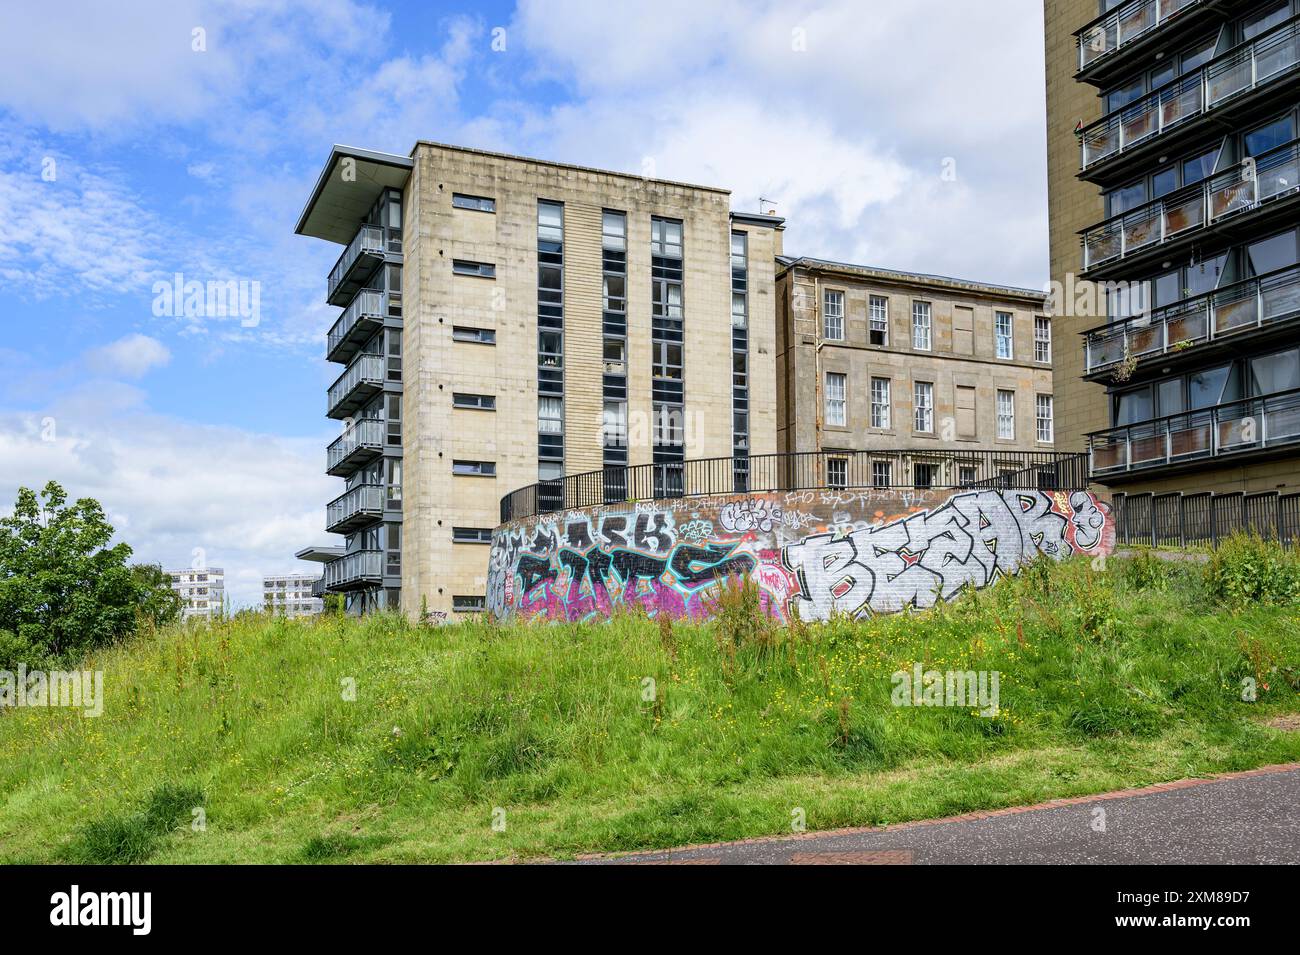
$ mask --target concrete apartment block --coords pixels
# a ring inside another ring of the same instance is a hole
[[[291,618],[318,616],[323,610],[323,599],[314,593],[321,577],[313,574],[284,574],[263,577],[263,608],[266,612]]]
[[[1048,0],[1044,3],[1052,280],[1069,293],[1054,303],[1059,346],[1054,352],[1059,448],[1089,450],[1091,480],[1113,492],[1294,490],[1300,479],[1300,350],[1296,346],[1300,307],[1300,151],[1297,104],[1300,79],[1300,6],[1293,0]]]
[[[1051,429],[1053,408],[1052,335],[1042,292],[811,259],[782,257],[777,262],[779,407],[778,444],[785,452],[897,450],[1052,451]],[[847,405],[841,421],[837,411],[828,416],[828,376],[841,376]],[[1008,357],[998,357],[995,329],[999,314],[1010,321],[1011,339]],[[917,382],[929,386],[930,414],[916,415]],[[999,400],[1013,408],[1011,419],[999,437]],[[920,328],[914,338],[914,312],[918,307]],[[925,317],[928,313],[928,348],[924,346]],[[1044,410],[1043,437],[1040,441],[1038,420]]]
[[[394,278],[379,279],[391,265],[400,267],[400,320],[376,329],[375,336],[400,334],[399,383],[378,383],[363,416],[382,422],[390,440],[370,453],[400,462],[400,486],[382,489],[388,506],[357,514],[359,504],[342,498],[330,506],[330,529],[345,534],[345,547],[308,549],[299,556],[326,562],[326,587],[344,594],[352,612],[398,606],[407,614],[445,618],[483,608],[489,541],[480,535],[499,524],[501,497],[546,477],[596,471],[612,465],[602,428],[611,401],[625,401],[626,465],[654,462],[656,405],[676,405],[655,395],[676,387],[684,426],[679,458],[730,457],[741,441],[750,454],[776,450],[775,264],[783,221],[771,215],[732,213],[728,191],[421,141],[407,158],[335,147],[297,229],[347,247],[330,280],[330,301],[348,312],[368,289],[393,297]],[[654,219],[680,227],[680,372],[658,373],[652,280]],[[733,236],[742,236],[748,279],[748,417],[733,415]],[[611,384],[609,297],[606,288],[611,239],[605,233],[609,213],[621,215],[620,259],[626,284],[625,307],[614,319],[625,326],[625,352]],[[540,334],[549,332],[540,286],[549,255],[562,254],[562,355],[543,354]],[[388,356],[387,375],[394,375],[394,349],[376,336],[355,356],[347,347],[331,353],[332,360],[355,364],[366,352]],[[541,206],[558,204],[562,253],[543,247]],[[331,451],[331,471],[369,494],[349,459],[333,465],[351,446]],[[348,424],[353,402],[343,382],[331,394],[331,415]],[[386,229],[383,251],[354,251],[368,227]],[[542,422],[543,404],[549,414],[558,396],[563,416]],[[542,379],[562,368],[560,392],[552,377],[543,394]],[[388,395],[399,395],[400,406],[377,404]],[[384,201],[400,197],[400,215]]]
[[[179,594],[182,602],[182,619],[187,621],[196,618],[209,620],[220,615],[224,610],[224,572],[222,568],[187,569],[163,571],[169,576],[172,589]]]

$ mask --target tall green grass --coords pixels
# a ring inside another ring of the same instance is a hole
[[[393,616],[306,621],[254,618],[151,634],[87,662],[105,670],[105,715],[95,720],[70,711],[20,709],[0,715],[0,858],[9,861],[445,861],[636,849],[788,831],[793,810],[803,809],[809,829],[901,821],[1300,759],[1300,736],[1265,728],[1261,716],[1300,709],[1300,612],[1293,603],[1245,602],[1226,607],[1210,575],[1197,566],[1138,557],[1094,571],[1086,561],[1034,564],[1017,577],[923,613],[780,627],[755,616],[755,595],[739,590],[719,597],[718,621],[704,626],[626,616],[604,625],[419,626]],[[927,668],[1000,672],[1000,713],[991,719],[966,709],[891,706],[892,674],[920,662]],[[1258,688],[1255,702],[1242,699],[1247,680]],[[207,827],[189,825],[201,806]]]

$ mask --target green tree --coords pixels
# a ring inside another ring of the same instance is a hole
[[[140,622],[147,622],[156,629],[180,620],[183,604],[180,594],[172,588],[169,575],[158,564],[138,564],[131,567],[132,577],[136,588]]]
[[[114,533],[99,502],[85,497],[69,505],[64,488],[52,481],[39,493],[20,487],[13,515],[0,519],[0,666],[9,668],[23,661],[34,667],[76,661],[88,651],[134,633],[138,614],[165,621],[168,611],[159,591],[162,574],[127,567],[132,550],[125,543],[109,546]]]

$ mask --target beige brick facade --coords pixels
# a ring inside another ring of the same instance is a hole
[[[569,475],[602,468],[602,210],[626,212],[629,464],[651,462],[651,216],[682,220],[686,458],[732,455],[730,207],[726,190],[699,187],[421,142],[412,153],[415,165],[405,193],[404,484],[402,570],[402,609],[451,612],[453,597],[484,594],[488,548],[451,542],[452,527],[494,528],[502,495],[538,480],[537,291],[537,206],[540,199],[564,204],[564,472]],[[754,454],[776,450],[774,265],[780,219],[767,226],[737,221],[734,228],[749,235],[750,305],[751,450]],[[496,397],[495,412],[452,409],[454,392],[487,393]],[[495,462],[495,478],[452,475],[452,460]],[[453,340],[452,329],[461,326],[495,330],[495,346]],[[461,259],[495,265],[492,279],[453,274],[452,261]],[[492,198],[495,213],[452,208],[453,193]]]
[[[1045,317],[1042,293],[807,259],[785,259],[777,276],[779,354],[778,359],[779,448],[788,452],[888,449],[966,451],[1053,451],[1053,443],[1038,441],[1036,434],[1036,396],[1054,396],[1051,362],[1035,360],[1035,318]],[[845,375],[847,408],[843,426],[825,420],[827,374]],[[871,379],[888,380],[890,404],[888,427],[872,427]],[[917,431],[914,400],[916,381],[931,384],[933,399],[931,430]],[[1014,404],[1014,438],[998,437],[996,407],[998,390],[1012,392]],[[1012,315],[1012,358],[996,358],[994,323],[996,312]],[[886,303],[888,331],[886,344],[870,343],[869,313],[873,297]],[[928,304],[930,319],[930,349],[913,347],[913,303]],[[843,339],[826,336],[826,293],[843,295]]]

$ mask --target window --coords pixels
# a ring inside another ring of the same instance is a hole
[[[682,223],[679,221],[656,218],[652,218],[652,255],[678,258],[682,258]]]
[[[626,339],[613,337],[603,339],[603,352],[604,370],[606,374],[624,375],[626,371]]]
[[[463,393],[453,393],[453,407],[458,408],[491,411],[495,411],[495,396]]]
[[[977,466],[973,465],[959,465],[958,470],[958,484],[962,487],[971,487],[977,482]]]
[[[823,334],[825,339],[834,340],[844,340],[844,292],[827,290],[824,295],[824,306],[823,310],[824,324]]]
[[[1002,439],[1014,440],[1015,436],[1014,391],[999,389],[996,396],[997,428],[997,438]]]
[[[825,415],[826,426],[846,426],[846,374],[829,372],[826,374]]]
[[[915,463],[913,466],[913,473],[914,479],[913,486],[919,489],[927,489],[934,486],[937,466],[931,463]]]
[[[891,427],[890,379],[886,378],[872,377],[870,384],[871,412],[871,427],[886,429]]]
[[[602,421],[602,445],[606,447],[625,447],[627,443],[627,405],[625,401],[613,400],[605,400],[603,404]]]
[[[892,486],[892,462],[886,461],[872,461],[872,484],[874,488],[888,488]]]
[[[1247,262],[1252,276],[1259,276],[1297,263],[1296,234],[1294,229],[1254,243],[1247,247]]]
[[[1053,416],[1053,396],[1038,394],[1035,402],[1036,418],[1036,440],[1041,443],[1052,443],[1054,439]]]
[[[1034,316],[1034,353],[1035,361],[1046,363],[1051,363],[1051,319],[1044,316]]]
[[[496,477],[496,462],[464,460],[452,460],[452,470],[454,475]]]
[[[914,349],[927,351],[931,349],[931,307],[929,302],[913,302],[912,317],[912,343]]]
[[[883,296],[871,295],[869,302],[869,344],[883,346],[888,346],[888,299]]]
[[[539,396],[538,403],[538,432],[544,434],[563,434],[563,399],[558,397]]]
[[[1000,359],[1013,359],[1013,316],[1011,312],[995,312],[996,357]]]
[[[539,243],[561,243],[563,239],[563,220],[564,208],[562,204],[551,201],[538,200],[538,231],[537,235]]]
[[[827,462],[827,485],[831,488],[847,488],[847,475],[848,459],[843,457],[828,457]]]
[[[1249,363],[1252,393],[1256,395],[1263,395],[1300,388],[1300,351],[1293,349],[1251,359]],[[1288,429],[1283,425],[1284,434]],[[1282,418],[1278,413],[1274,418]],[[1277,424],[1282,425],[1280,419]]]
[[[460,543],[491,544],[492,528],[479,528],[453,527],[453,542]]]
[[[663,379],[682,380],[682,344],[662,341],[652,341],[652,351],[653,377]]]
[[[680,281],[663,278],[653,278],[652,283],[652,314],[656,317],[665,317],[675,319],[681,319],[683,314],[682,307],[682,286]]]
[[[489,278],[495,278],[495,264],[477,262],[465,260],[452,260],[453,274]]]
[[[626,218],[625,213],[605,210],[602,215],[602,245],[603,249],[614,251],[624,251],[626,247]]]
[[[456,612],[482,612],[486,610],[485,596],[463,595],[454,595],[452,599],[452,609]]]
[[[495,330],[474,328],[461,326],[454,326],[452,330],[453,341],[492,345],[496,343]]]
[[[933,384],[929,382],[919,382],[914,382],[914,427],[917,432],[928,433],[933,432]]]
[[[453,193],[452,204],[455,208],[491,213],[495,213],[495,200],[492,198]]]

